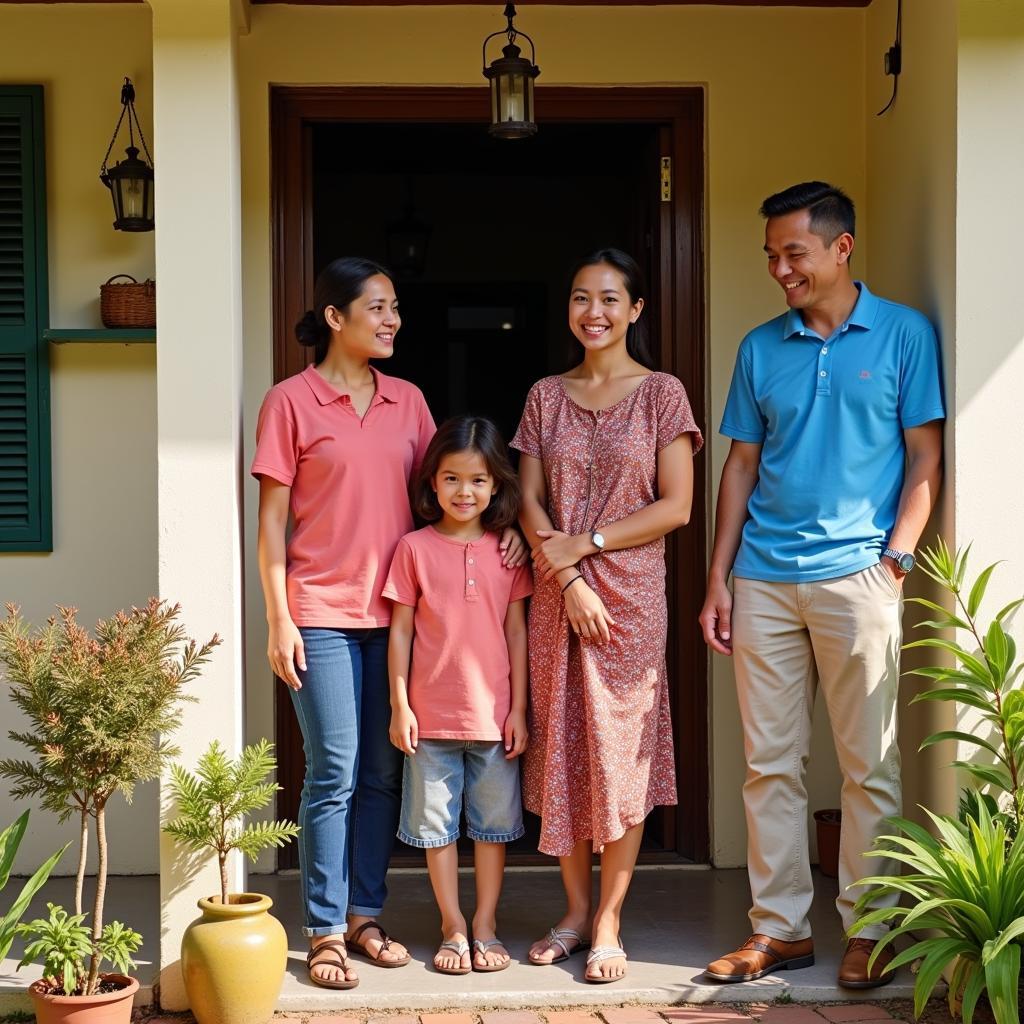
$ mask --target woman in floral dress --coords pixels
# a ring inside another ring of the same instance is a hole
[[[654,806],[677,803],[666,667],[665,535],[689,521],[692,496],[692,456],[703,444],[681,381],[652,369],[637,323],[644,307],[642,275],[634,259],[615,249],[605,249],[582,261],[574,274],[569,301],[569,326],[585,350],[582,362],[564,375],[544,378],[532,387],[513,446],[519,450],[523,500],[521,522],[534,555],[536,589],[530,613],[531,738],[524,762],[524,803],[542,818],[540,850],[559,857],[567,901],[566,914],[529,952],[530,963],[544,966],[589,948],[585,979],[592,982],[615,982],[627,972],[619,934],[620,915],[640,846],[645,818]],[[591,851],[601,853],[600,899],[591,907]]]

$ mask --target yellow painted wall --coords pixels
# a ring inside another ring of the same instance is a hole
[[[736,348],[745,330],[782,309],[781,298],[765,272],[758,207],[765,195],[796,181],[817,177],[842,183],[860,203],[865,199],[864,10],[680,8],[571,8],[531,6],[522,10],[518,22],[536,39],[543,85],[701,84],[707,87],[709,381],[709,447],[699,466],[717,483],[726,449],[716,434]],[[247,458],[252,455],[251,423],[272,376],[268,84],[480,84],[480,41],[501,24],[492,8],[348,8],[259,6],[252,9],[251,32],[240,39],[246,361]],[[713,682],[713,860],[722,866],[744,861],[745,835],[739,800],[742,772],[741,740],[730,666],[716,659]],[[254,556],[256,486],[250,483],[247,517],[248,722],[250,735],[272,734],[271,680],[265,665],[265,625]],[[827,730],[818,721],[810,785],[812,806],[836,805],[839,786]],[[867,266],[865,238],[859,246],[859,267]]]
[[[957,71],[958,149],[955,256],[957,358],[955,368],[956,449],[953,506],[956,540],[961,545],[973,540],[972,559],[975,573],[988,563],[1002,558],[981,613],[988,616],[1024,591],[1024,497],[1018,455],[1024,445],[1024,421],[1020,414],[1021,383],[1024,378],[1024,290],[1020,285],[1018,253],[1024,225],[1024,208],[1019,200],[1020,174],[1024,153],[1024,4],[984,0],[958,0],[959,42]],[[1024,636],[1024,617],[1017,613],[1012,620],[1019,650]],[[964,715],[964,724],[971,727],[977,718]]]
[[[876,116],[890,98],[893,80],[884,76],[882,56],[893,41],[897,0],[875,0],[867,12],[866,45],[867,83],[865,113],[867,128],[867,225],[872,244],[872,277],[889,297],[923,310],[936,325],[943,345],[947,411],[955,409],[957,230],[957,13],[955,0],[903,0],[903,73],[896,102],[883,116]],[[948,706],[907,704],[918,687],[912,677],[904,677],[901,720],[904,789],[908,814],[915,815],[918,802],[948,812],[954,804],[955,775],[943,768],[954,755],[951,749],[938,747],[916,756],[918,743],[929,733],[951,726]],[[950,420],[945,431],[947,483],[922,542],[930,546],[940,531],[952,544],[954,536],[953,502],[957,437]],[[925,590],[926,581],[917,574],[907,584],[908,593],[925,593],[934,600],[942,600],[940,593]],[[926,616],[909,605],[905,617],[906,639],[916,638],[911,624]],[[904,657],[904,668],[934,661],[909,651]]]
[[[0,554],[0,601],[17,601],[31,621],[44,621],[57,602],[79,606],[84,623],[146,599],[157,587],[156,563],[155,354],[152,346],[51,345],[54,553],[26,555]],[[144,129],[151,128],[151,32],[149,8],[142,5],[0,5],[0,84],[43,84],[45,109],[50,319],[52,327],[99,327],[98,286],[114,273],[127,272],[141,280],[153,274],[153,235],[114,232],[110,197],[97,176],[119,112],[122,76],[131,76],[138,89],[138,110]],[[109,827],[113,835],[111,871],[152,872],[157,866],[157,809],[155,785],[140,787],[131,810],[118,797],[112,804]],[[47,854],[72,836],[51,814],[34,811],[25,857]],[[0,695],[0,756],[14,756],[18,750],[6,737],[11,705]],[[10,821],[16,811],[5,786],[0,788],[0,822]],[[73,873],[74,863],[65,859],[63,870]]]

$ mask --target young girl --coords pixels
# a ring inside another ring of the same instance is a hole
[[[509,953],[496,934],[496,916],[507,843],[523,835],[518,758],[526,747],[527,657],[524,599],[533,592],[529,568],[510,573],[503,569],[498,533],[517,519],[520,493],[517,478],[507,459],[505,443],[490,420],[464,416],[445,423],[431,441],[413,489],[413,509],[430,525],[404,536],[398,546],[383,593],[394,602],[388,656],[392,711],[390,738],[406,755],[399,839],[425,850],[429,875],[442,920],[442,941],[433,962],[437,971],[448,974],[504,970],[510,963]],[[466,922],[459,905],[457,837],[463,804],[469,837],[475,841],[476,911],[473,918],[471,958]]]

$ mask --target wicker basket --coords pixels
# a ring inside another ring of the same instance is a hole
[[[106,328],[156,328],[156,302],[155,281],[149,280],[139,284],[131,275],[120,274],[112,277],[100,287],[101,299],[101,320]],[[126,278],[129,283],[117,281],[119,278]]]

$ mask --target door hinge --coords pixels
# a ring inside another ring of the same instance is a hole
[[[660,176],[661,202],[670,202],[672,198],[672,158],[669,156],[663,156],[660,160],[661,167]]]

